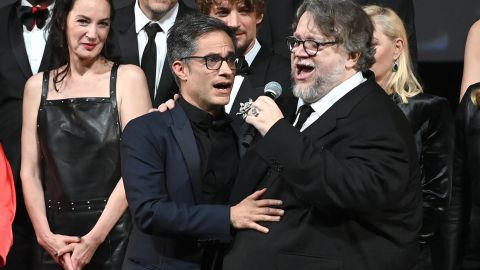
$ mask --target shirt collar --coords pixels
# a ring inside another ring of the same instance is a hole
[[[249,65],[250,66],[261,48],[261,46],[257,39],[255,39],[254,44],[254,45],[250,50],[250,51],[245,54],[245,59]]]
[[[224,111],[215,117],[191,104],[182,98],[179,98],[178,102],[186,114],[188,119],[194,124],[205,129],[209,129],[213,126],[224,125],[219,122],[229,123],[231,120]]]
[[[357,73],[334,88],[327,94],[319,100],[311,104],[311,106],[315,112],[321,115],[336,102],[346,94],[362,83],[366,80],[361,72],[357,72]],[[297,111],[304,103],[303,99],[299,99],[297,106]]]
[[[174,7],[170,10],[158,21],[156,21],[165,33],[167,33],[174,23],[178,13],[179,6],[178,2],[177,2]],[[135,25],[136,33],[138,34],[145,26],[146,25],[152,21],[143,13],[139,6],[139,1],[137,0],[134,7]]]
[[[32,7],[33,5],[29,2],[26,0],[21,0],[21,5],[23,6],[27,6]],[[55,1],[54,1],[47,7],[50,12],[53,8]]]

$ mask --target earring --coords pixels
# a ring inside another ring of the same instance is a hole
[[[397,72],[398,70],[398,66],[397,62],[394,62],[394,63],[392,67],[392,72]]]

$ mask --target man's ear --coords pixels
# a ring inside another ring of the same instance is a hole
[[[354,68],[357,64],[359,60],[361,54],[360,52],[356,52],[354,53],[349,53],[348,56],[346,63],[346,68],[349,69]]]
[[[187,65],[182,61],[178,60],[172,63],[172,70],[179,79],[179,80],[183,81],[187,80],[188,76],[187,69],[188,71],[188,69]]]
[[[261,14],[256,14],[258,13],[255,14],[256,18],[256,24],[258,28],[259,26],[262,22],[264,18],[264,14],[263,13]],[[258,32],[258,29],[257,30]]]

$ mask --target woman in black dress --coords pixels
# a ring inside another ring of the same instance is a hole
[[[25,89],[23,110],[22,155],[21,177],[26,205],[35,230],[37,240],[41,247],[35,262],[35,269],[120,269],[129,231],[129,217],[125,214],[127,206],[123,184],[120,173],[119,146],[121,131],[129,120],[147,112],[151,106],[145,76],[140,68],[130,65],[118,65],[108,59],[110,21],[112,10],[111,0],[58,0],[55,4],[50,29],[51,48],[58,68],[44,73],[39,73],[28,80]]]
[[[480,268],[480,179],[478,169],[480,162],[480,83],[476,83],[469,86],[465,92],[457,111],[455,122],[456,131],[455,146],[455,157],[454,172],[452,205],[447,214],[448,216],[449,227],[451,230],[451,243],[453,254],[453,267],[449,269],[462,269],[467,270]]]
[[[448,247],[444,246],[441,230],[446,210],[448,206],[451,192],[453,157],[453,143],[454,133],[453,120],[448,101],[444,98],[424,93],[413,71],[410,55],[407,36],[403,22],[392,9],[376,6],[368,6],[363,9],[371,17],[375,28],[373,41],[376,45],[375,63],[372,67],[377,81],[403,112],[409,121],[415,138],[420,168],[420,175],[423,198],[423,223],[419,236],[419,241],[421,245],[422,257],[418,259],[423,262],[424,269],[442,269],[445,265],[443,260],[445,251]]]

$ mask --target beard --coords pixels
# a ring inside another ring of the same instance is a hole
[[[306,103],[310,104],[315,102],[319,100],[329,93],[331,90],[341,83],[341,79],[344,73],[343,65],[339,65],[327,71],[322,72],[315,68],[315,75],[314,82],[307,85],[300,85],[296,83],[293,74],[294,70],[292,70],[292,76],[294,83],[293,88],[293,92],[294,96],[301,99]]]

